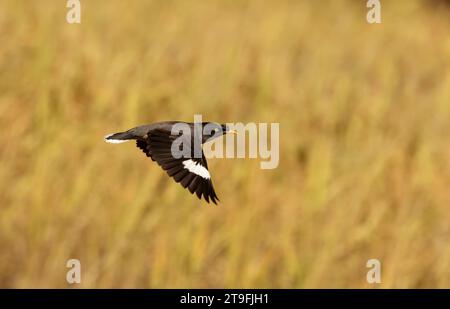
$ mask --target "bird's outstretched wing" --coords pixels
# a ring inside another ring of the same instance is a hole
[[[202,150],[202,158],[196,158],[192,157],[190,158],[174,158],[171,151],[171,147],[173,142],[177,137],[164,130],[152,130],[145,139],[138,139],[136,144],[143,152],[165,170],[169,176],[186,188],[193,194],[195,192],[199,199],[203,198],[209,203],[210,199],[215,205],[219,200],[214,190],[206,159]]]

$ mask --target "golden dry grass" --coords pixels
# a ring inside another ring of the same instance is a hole
[[[373,287],[366,283],[366,260],[377,257],[382,263],[382,287],[450,287],[450,10],[427,1],[382,1],[382,25],[368,25],[364,1],[82,1],[82,24],[70,25],[65,22],[65,1],[0,1],[0,233],[0,287],[67,287],[65,262],[72,257],[82,261],[82,287],[149,287],[176,288],[223,287],[256,288]],[[256,159],[215,159],[208,162],[221,203],[217,208],[200,202],[166,177],[162,171],[131,144],[117,146],[104,143],[102,137],[108,133],[151,122],[172,119],[192,121],[194,114],[202,114],[204,119],[223,122],[280,122],[280,166],[274,170],[261,170]]]

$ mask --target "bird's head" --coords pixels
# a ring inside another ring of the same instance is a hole
[[[233,130],[229,130],[231,129],[225,124],[221,124],[213,122],[204,122],[203,125],[203,138],[204,142],[211,140],[226,134],[229,133],[237,133]]]

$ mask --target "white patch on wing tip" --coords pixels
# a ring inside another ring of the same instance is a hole
[[[182,162],[184,166],[185,169],[188,169],[188,171],[197,175],[201,176],[201,177],[206,179],[210,179],[210,174],[208,170],[203,166],[199,163],[197,163],[190,159],[189,159]]]
[[[115,134],[109,134],[104,137],[104,138],[107,143],[118,144],[123,143],[128,141],[130,140],[121,140],[111,139],[107,139],[110,137]]]

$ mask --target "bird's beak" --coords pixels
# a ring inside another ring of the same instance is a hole
[[[230,130],[226,133],[237,134],[237,131],[235,130]]]

